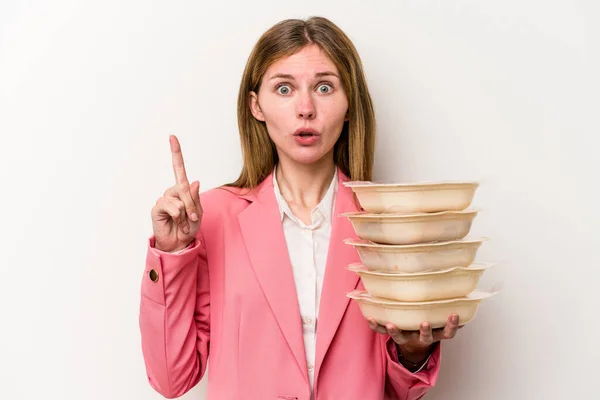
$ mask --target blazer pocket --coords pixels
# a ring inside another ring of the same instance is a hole
[[[278,396],[277,399],[282,400],[298,400],[298,397],[294,396]]]

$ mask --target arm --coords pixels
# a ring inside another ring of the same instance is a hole
[[[195,238],[187,249],[177,253],[167,253],[154,248],[154,237],[150,237],[147,251],[146,266],[142,282],[139,324],[141,333],[142,351],[149,383],[158,392],[167,398],[176,398],[181,396],[197,384],[205,373],[209,352],[209,337],[210,333],[209,316],[209,277],[205,249],[200,236]]]
[[[390,399],[399,400],[415,400],[420,399],[426,394],[429,389],[435,385],[438,376],[441,357],[441,343],[437,344],[427,361],[419,371],[414,373],[410,371],[400,363],[398,355],[398,349],[396,344],[393,339],[389,336],[382,335],[382,343],[386,356],[386,373],[385,392]]]

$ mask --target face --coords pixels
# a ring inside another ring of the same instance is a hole
[[[283,58],[272,64],[265,74],[258,92],[250,94],[250,105],[252,113],[256,119],[265,122],[271,140],[275,143],[280,160],[303,164],[314,164],[330,156],[333,161],[333,148],[342,131],[344,121],[347,120],[348,102],[346,94],[343,88],[339,72],[331,60],[315,45],[310,45],[293,55]]]

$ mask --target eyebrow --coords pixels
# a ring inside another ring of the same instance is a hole
[[[339,76],[335,73],[331,71],[326,71],[322,72],[319,72],[315,74],[315,78],[320,78],[328,76],[334,76],[338,78],[339,80]],[[293,80],[295,80],[294,76],[288,74],[279,73],[274,75],[269,79],[271,80],[279,78]]]

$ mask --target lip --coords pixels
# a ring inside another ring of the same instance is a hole
[[[314,145],[320,141],[320,133],[315,130],[311,128],[299,128],[294,132],[293,136],[295,140],[300,146],[305,147]],[[300,135],[303,133],[307,133],[310,135]]]
[[[302,133],[309,133],[314,136],[320,136],[320,133],[314,129],[310,128],[300,128],[296,130],[293,135],[295,136],[299,136]]]

